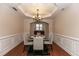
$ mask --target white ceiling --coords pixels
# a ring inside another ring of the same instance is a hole
[[[35,14],[36,16],[36,9],[39,9],[39,13],[42,18],[48,17],[52,15],[57,9],[57,7],[52,3],[37,3],[39,4],[35,3],[25,3],[27,4],[23,4],[19,5],[19,9],[21,9],[21,10],[26,16],[33,17]]]
[[[71,4],[67,3],[20,3],[22,4],[17,4],[18,8],[22,11],[25,16],[30,17],[34,17],[32,16],[36,15],[36,9],[39,9],[39,13],[42,18],[44,18],[54,16],[55,13],[59,10],[63,8],[65,8]]]

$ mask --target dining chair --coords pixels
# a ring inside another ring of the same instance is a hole
[[[46,39],[44,42],[44,44],[49,46],[50,49],[52,49],[53,41],[53,33],[50,33],[47,41]]]
[[[23,37],[24,45],[24,52],[26,48],[26,45],[27,47],[31,45],[33,45],[33,41],[29,41],[30,39],[28,34],[24,34],[24,39]]]
[[[33,50],[43,50],[44,49],[43,42],[43,38],[41,37],[35,37],[33,40]]]

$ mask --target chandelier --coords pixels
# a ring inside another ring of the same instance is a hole
[[[39,14],[39,9],[36,9],[36,14],[37,15],[33,16],[33,20],[36,21],[40,21],[42,19],[40,15]]]

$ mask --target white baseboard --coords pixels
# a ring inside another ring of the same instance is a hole
[[[0,37],[0,56],[2,56],[9,52],[11,50],[23,41],[23,34],[19,33],[17,34],[15,34],[6,36]]]
[[[73,53],[72,53],[68,50],[66,49],[68,48],[66,48],[60,44],[55,42],[53,43],[55,43],[64,50],[69,54],[72,56],[74,56]]]

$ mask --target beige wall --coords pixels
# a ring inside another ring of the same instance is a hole
[[[67,8],[63,11],[61,11],[61,13],[57,15],[54,22],[55,22],[55,32],[59,34],[61,34],[73,37],[78,37],[79,39],[79,4],[72,4],[71,6]]]
[[[24,19],[21,14],[17,11],[17,12],[12,9],[8,4],[0,4],[0,38],[2,36],[14,34],[23,32],[23,19]]]
[[[33,22],[33,19],[25,19],[24,24],[25,24],[24,27],[24,31],[25,33],[29,33],[30,31],[30,23]],[[49,23],[49,32],[52,32],[53,30],[53,20],[51,19],[43,19],[43,21]]]
[[[44,19],[43,21],[47,22],[49,25],[49,32],[53,32],[53,19]]]

